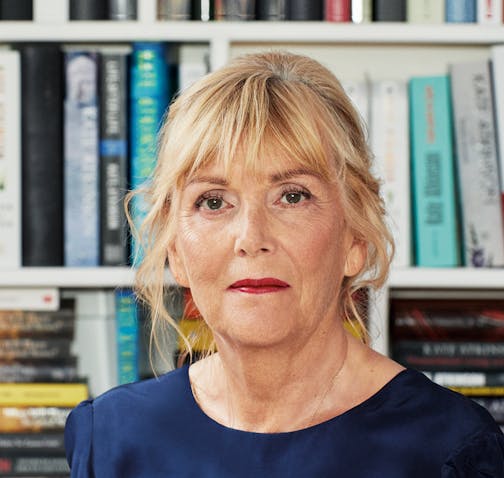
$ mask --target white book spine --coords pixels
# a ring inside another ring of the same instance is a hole
[[[138,20],[143,23],[154,23],[157,18],[157,4],[156,0],[138,0],[137,9]]]
[[[352,81],[343,81],[342,85],[346,93],[352,101],[354,106],[358,112],[366,129],[370,120],[370,86],[368,81],[362,80],[356,80]]]
[[[372,21],[372,0],[351,0],[351,17],[353,23],[368,23]]]
[[[503,12],[503,4],[502,0],[477,0],[477,22],[481,24],[492,25],[498,25],[502,24]]]
[[[411,23],[436,24],[444,23],[445,19],[445,2],[438,0],[408,0],[407,7],[407,21]]]
[[[0,269],[12,269],[21,267],[22,256],[21,247],[21,226],[22,220],[21,199],[21,130],[20,103],[21,99],[20,86],[21,81],[20,74],[20,54],[16,51],[1,50],[0,55],[0,232]]]
[[[395,267],[406,267],[411,265],[410,185],[409,142],[408,118],[409,112],[407,86],[406,82],[401,80],[381,80],[372,82],[371,91],[370,136],[371,149],[375,156],[374,166],[376,175],[383,181],[382,188],[382,193],[387,211],[390,228],[393,234],[396,245],[396,252],[393,263]]]
[[[44,24],[51,23],[58,23],[58,24],[67,22],[69,17],[69,0],[33,0],[33,16],[35,22]]]
[[[179,86],[179,90],[183,91],[192,84],[209,72],[209,50],[208,46],[195,44],[182,44],[179,49],[178,74]]]
[[[496,45],[491,48],[492,81],[493,85],[494,104],[494,108],[496,123],[496,132],[498,156],[499,160],[500,179],[501,204],[504,209],[504,90],[501,85],[504,85],[504,45]]]
[[[58,310],[60,305],[59,292],[58,288],[20,288],[9,287],[5,288],[0,288],[0,310],[15,310],[38,311],[47,310],[51,311]]]
[[[453,109],[456,143],[457,168],[459,176],[459,188],[461,196],[464,252],[466,266],[488,267],[504,265],[504,234],[500,190],[493,106],[493,96],[491,87],[489,63],[485,61],[452,64],[451,74]]]

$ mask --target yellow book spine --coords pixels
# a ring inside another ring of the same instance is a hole
[[[39,406],[72,407],[89,397],[87,384],[81,383],[0,383],[0,406]]]
[[[504,396],[504,386],[477,386],[467,387],[451,386],[447,388],[467,396]]]

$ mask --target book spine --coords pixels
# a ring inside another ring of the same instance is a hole
[[[0,188],[0,226],[2,233],[0,237],[0,269],[14,269],[21,267],[21,240],[22,236],[21,223],[21,189],[21,124],[20,59],[18,51],[0,51]]]
[[[21,47],[22,69],[22,180],[22,196],[23,266],[63,266],[63,88],[63,71],[62,56],[59,45],[48,45],[26,45]]]
[[[498,153],[500,177],[500,185],[501,206],[504,216],[504,90],[501,86],[504,82],[504,45],[496,45],[491,47],[491,75],[493,92],[496,135],[497,149]]]
[[[14,382],[19,383],[76,382],[79,378],[76,365],[65,365],[61,364],[49,365],[42,365],[40,364],[32,365],[16,363],[10,364],[0,364],[0,382],[10,383]]]
[[[38,311],[26,311],[18,310],[16,311],[0,311],[0,338],[29,337],[29,338],[40,337],[65,337],[70,339],[74,336],[75,318],[71,311],[46,312]]]
[[[66,23],[69,18],[69,4],[68,0],[52,0],[48,2],[47,0],[33,0],[34,20],[37,24],[57,24]]]
[[[396,243],[395,265],[401,267],[409,266],[411,261],[410,192],[410,181],[408,129],[408,102],[407,85],[405,81],[397,80],[384,80],[373,82],[371,88],[371,106],[370,135],[372,148],[375,154],[375,173],[383,180],[382,194],[389,217],[389,225],[393,233]]]
[[[109,0],[108,5],[108,17],[110,20],[123,21],[129,21],[137,19],[137,0]]]
[[[452,132],[450,92],[448,78],[444,76],[438,77],[417,77],[410,80],[410,127],[411,149],[413,219],[415,263],[420,266],[437,267],[450,267],[459,265],[459,245],[454,176],[454,157],[452,145]]]
[[[119,384],[129,383],[139,380],[139,369],[138,365],[139,361],[138,351],[139,343],[139,333],[137,307],[135,295],[131,289],[118,289],[116,292],[116,323],[117,345],[118,379]]]
[[[38,311],[49,310],[53,311],[58,310],[60,303],[59,290],[56,288],[42,288],[26,287],[20,288],[0,288],[0,310],[15,310]]]
[[[33,5],[32,0],[3,0],[0,3],[0,20],[16,20],[14,21],[33,20]]]
[[[130,106],[130,139],[131,143],[130,174],[131,189],[138,189],[150,178],[156,163],[156,151],[155,147],[158,132],[165,109],[168,103],[168,95],[166,51],[164,43],[137,43],[133,45],[131,69]],[[135,227],[138,231],[147,211],[147,204],[142,196],[134,196],[131,206],[131,214]],[[138,241],[133,237],[132,252],[132,263],[135,265],[140,263],[142,259],[142,249]]]
[[[214,20],[214,2],[206,0],[192,0],[191,9],[191,20],[205,21]]]
[[[59,453],[64,454],[65,449],[64,442],[64,433],[44,433],[0,433],[0,450],[2,450],[2,454],[29,453],[36,453],[40,452],[50,454]]]
[[[58,434],[64,430],[66,420],[72,408],[71,407],[49,406],[44,404],[33,406],[0,406],[0,438],[2,438],[4,433],[9,434],[20,434],[37,432],[37,434],[32,434],[33,438],[37,437],[39,433],[45,433]],[[17,387],[14,383],[12,387]],[[0,445],[0,450],[4,449]],[[21,438],[21,435],[16,435]]]
[[[288,0],[287,7],[287,20],[296,21],[321,21],[324,17],[324,0]]]
[[[351,22],[351,0],[325,0],[324,19],[331,22]]]
[[[287,18],[287,0],[256,0],[256,14],[257,20],[266,21],[285,21]]]
[[[353,23],[368,23],[372,21],[373,17],[373,0],[351,0],[351,14]]]
[[[159,20],[176,21],[186,21],[191,19],[191,0],[158,0],[157,5],[157,17]]]
[[[89,51],[66,51],[65,56],[65,67],[66,83],[64,143],[65,149],[65,176],[64,180],[65,194],[64,224],[65,230],[65,265],[78,267],[87,266],[96,266],[100,265],[99,202],[98,100],[97,92],[98,72],[98,53]]]
[[[65,456],[54,456],[50,457],[42,456],[10,456],[2,455],[0,458],[0,476],[16,477],[35,476],[41,476],[41,474],[54,476],[55,475],[64,475],[68,476],[70,470]],[[37,475],[33,475],[36,471]]]
[[[367,129],[371,119],[370,110],[371,112],[371,91],[370,82],[366,81],[355,80],[353,81],[343,81],[342,84],[347,95],[348,95],[359,114],[364,128]]]
[[[485,25],[498,25],[502,24],[503,16],[503,4],[502,0],[477,0],[477,23]]]
[[[108,2],[101,0],[69,0],[69,16],[70,20],[105,20],[108,18],[107,5]]]
[[[100,157],[100,233],[101,264],[109,266],[124,265],[128,263],[128,238],[127,223],[124,208],[124,195],[127,189],[128,165],[128,106],[128,53],[101,51],[100,58]]]
[[[416,340],[410,341],[396,341],[395,346],[395,351],[407,354],[413,354],[425,357],[487,357],[504,358],[504,343],[496,342],[476,342],[474,341],[464,342]]]
[[[89,395],[87,385],[83,383],[43,383],[0,383],[0,407],[36,407],[40,406],[47,407],[73,407],[82,401],[87,399]]]
[[[373,0],[373,21],[380,22],[402,22],[406,21],[406,0]]]
[[[457,153],[457,165],[462,212],[464,256],[466,266],[483,267],[504,266],[504,231],[500,191],[497,151],[489,64],[486,60],[473,62],[453,64],[451,69],[452,95],[455,123],[455,133]]]
[[[440,24],[445,22],[445,2],[437,0],[408,0],[407,5],[407,21],[410,23],[435,24]]]
[[[184,44],[179,47],[179,57],[177,75],[178,73],[178,87],[179,91],[183,91],[210,71],[209,56],[210,53],[208,47],[203,45]]]
[[[29,360],[36,359],[53,360],[67,357],[71,355],[70,349],[72,340],[63,338],[46,338],[42,339],[20,338],[1,339],[0,360],[14,360],[18,359]]]
[[[497,387],[495,386],[504,387],[504,373],[500,372],[448,372],[440,371],[438,372],[425,372],[425,375],[438,384],[447,387]]]
[[[445,12],[446,16],[445,21],[448,23],[472,23],[476,22],[476,0],[446,0],[445,7]]]
[[[480,396],[471,398],[475,401],[488,410],[495,420],[499,423],[504,423],[504,397],[489,397]]]
[[[255,0],[215,0],[215,19],[218,20],[242,21],[255,20]]]

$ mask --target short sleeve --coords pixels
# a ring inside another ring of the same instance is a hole
[[[504,435],[498,432],[485,432],[475,435],[470,439],[454,453],[444,465],[442,471],[442,478],[504,478]]]
[[[87,400],[80,403],[68,416],[65,428],[65,447],[67,460],[71,470],[71,478],[90,478],[95,476],[92,467],[92,446],[93,424],[93,404],[91,400]]]

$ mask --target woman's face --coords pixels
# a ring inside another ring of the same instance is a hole
[[[176,218],[177,237],[169,250],[169,260],[172,273],[180,284],[190,288],[196,304],[215,336],[218,345],[222,340],[244,346],[264,347],[296,340],[305,340],[321,326],[337,319],[339,287],[344,275],[355,275],[363,265],[364,247],[355,241],[346,228],[337,187],[309,171],[293,167],[286,161],[273,156],[259,178],[245,173],[237,165],[230,176],[225,176],[222,166],[214,165],[201,170],[187,183],[181,192],[181,206]]]

